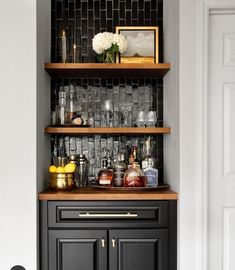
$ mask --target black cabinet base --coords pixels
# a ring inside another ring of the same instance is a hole
[[[90,201],[86,202],[78,201],[40,201],[40,270],[122,270],[177,270],[177,201],[112,201]]]

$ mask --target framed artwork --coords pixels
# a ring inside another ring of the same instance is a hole
[[[145,26],[116,26],[116,33],[124,35],[126,39],[128,44],[128,48],[126,52],[122,54],[117,55],[116,63],[158,63],[159,59],[159,48],[158,44],[159,32],[159,27]]]

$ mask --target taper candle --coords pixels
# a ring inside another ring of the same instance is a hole
[[[66,36],[65,31],[63,31],[62,36],[62,62],[65,63],[66,61],[67,56],[66,55]]]
[[[77,48],[75,42],[73,45],[73,62],[76,63],[76,52]]]

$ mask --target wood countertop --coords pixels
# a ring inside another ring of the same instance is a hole
[[[38,196],[39,200],[114,200],[112,201],[119,200],[178,200],[178,193],[174,192],[169,189],[162,189],[151,191],[128,191],[102,190],[98,190],[90,188],[84,188],[82,189],[78,189],[73,191],[61,192],[52,191],[48,190],[41,192]]]

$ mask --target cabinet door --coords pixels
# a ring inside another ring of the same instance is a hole
[[[95,230],[49,230],[49,270],[107,270],[107,231]]]
[[[109,259],[110,266],[109,270],[168,270],[168,230],[112,230],[109,235],[110,256],[110,261]]]

